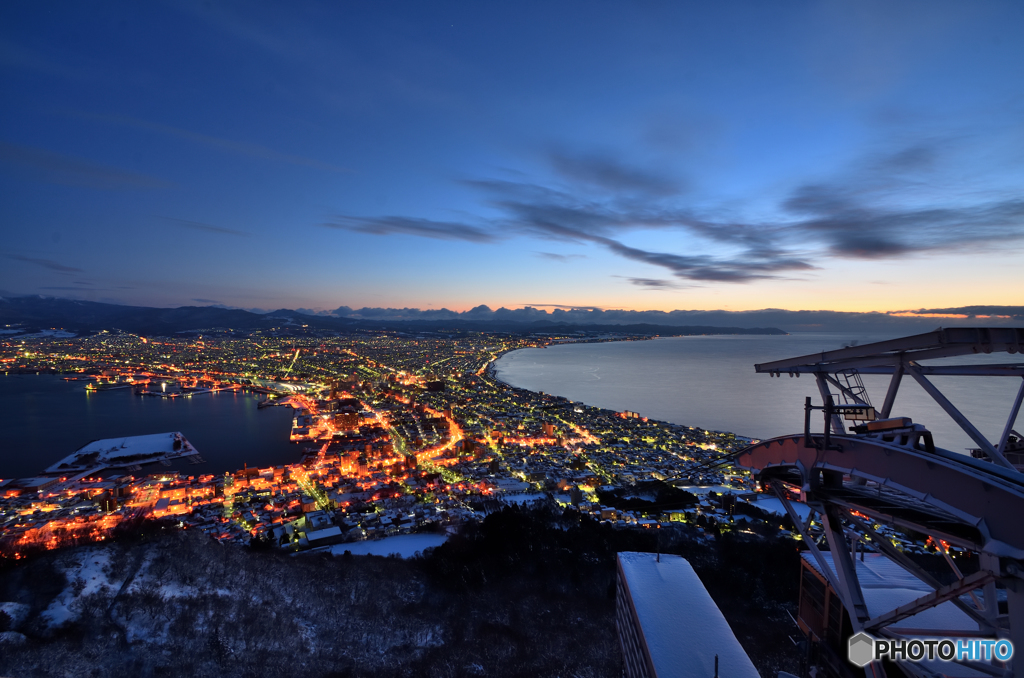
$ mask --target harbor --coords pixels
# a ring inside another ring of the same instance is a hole
[[[252,393],[249,387],[202,391],[196,399],[185,395],[158,397],[138,395],[130,388],[84,391],[82,381],[65,380],[55,375],[10,375],[0,380],[0,405],[5,413],[0,429],[0,478],[27,477],[60,462],[72,452],[95,440],[145,435],[161,431],[180,431],[202,456],[167,459],[170,466],[160,463],[146,464],[142,471],[151,473],[177,470],[184,473],[222,473],[240,468],[245,464],[265,466],[297,460],[298,454],[288,435],[293,420],[290,407],[259,407],[263,394]],[[197,459],[204,459],[207,463],[196,467]],[[125,467],[127,473],[139,470]]]

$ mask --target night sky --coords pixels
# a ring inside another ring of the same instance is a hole
[[[410,2],[406,3],[136,2],[61,3],[11,0],[0,7],[0,295],[31,294],[158,306],[221,304],[250,309],[363,307],[470,308],[579,306],[636,309],[825,309],[864,311],[1024,303],[1024,3],[1020,2]]]

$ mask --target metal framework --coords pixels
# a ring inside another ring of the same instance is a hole
[[[735,464],[750,469],[765,488],[776,493],[819,567],[843,601],[855,633],[863,630],[878,636],[898,638],[902,635],[963,636],[1010,639],[1017,649],[1012,664],[960,662],[987,675],[1024,678],[1024,477],[1011,462],[1021,460],[1021,437],[1013,428],[1024,397],[1023,378],[999,441],[991,442],[926,378],[932,375],[1024,377],[1024,364],[923,366],[921,360],[998,352],[1017,354],[1024,350],[1024,328],[956,328],[754,366],[759,374],[814,374],[823,403],[819,408],[807,402],[805,432],[762,441],[738,453]],[[933,592],[889,611],[868,610],[858,579],[854,556],[857,542],[871,547],[929,586]],[[979,446],[981,458],[974,458],[936,447],[928,430],[901,417],[890,418],[902,377],[909,374]],[[884,524],[931,536],[951,567],[953,583],[942,584],[878,532]],[[895,628],[891,625],[947,601],[952,603],[978,625],[977,631]],[[881,410],[873,408],[859,376],[865,374],[888,374],[892,376]],[[950,544],[979,553],[980,570],[964,577],[946,550]],[[811,533],[812,518],[820,524],[836,569],[830,568]],[[811,433],[810,416],[815,409],[824,412],[824,431]],[[935,675],[921,664],[903,663],[900,667],[923,677]],[[791,503],[799,500],[812,509],[807,521],[800,520]],[[997,588],[1006,590],[1007,611],[999,610]],[[881,665],[873,662],[868,671],[877,677],[885,676]],[[863,422],[847,433],[842,418]],[[843,402],[837,405],[832,389]]]

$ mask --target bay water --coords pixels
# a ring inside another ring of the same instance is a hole
[[[566,344],[512,351],[495,363],[496,376],[510,385],[557,395],[602,408],[633,411],[650,418],[762,439],[803,431],[803,398],[811,396],[815,405],[822,404],[815,380],[809,375],[775,378],[755,372],[755,364],[838,349],[857,341],[858,346],[895,337],[822,333],[816,334],[667,337],[641,341]],[[929,378],[991,441],[1001,434],[1021,380],[1009,377],[945,377]],[[937,445],[959,453],[977,446],[911,377],[904,377],[891,415],[908,416],[932,430]],[[950,358],[923,364],[1021,363],[1020,356],[999,354]],[[863,376],[871,402],[880,407],[884,399],[889,376]],[[813,413],[812,430],[822,430],[822,413]]]
[[[131,388],[93,392],[84,391],[85,381],[65,381],[57,375],[2,375],[0,379],[0,479],[33,476],[93,440],[179,431],[193,444],[206,463],[195,465],[180,460],[172,462],[170,469],[193,475],[233,471],[246,465],[263,467],[300,461],[300,447],[289,442],[292,414],[291,407],[272,407],[257,409],[257,396],[232,391],[198,394],[185,398],[165,398],[135,395]],[[165,468],[160,465],[144,466],[143,473],[157,473]]]

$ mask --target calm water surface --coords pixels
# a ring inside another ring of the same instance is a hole
[[[803,398],[812,396],[816,405],[821,402],[814,379],[807,376],[774,378],[754,372],[754,364],[837,349],[853,341],[863,344],[892,337],[836,334],[804,334],[783,336],[709,336],[661,338],[645,341],[558,345],[543,349],[523,349],[506,354],[496,363],[497,377],[514,386],[555,394],[598,407],[639,412],[643,416],[712,430],[729,431],[750,437],[765,438],[803,431]],[[990,439],[996,439],[1001,433],[1021,380],[1014,378],[984,377],[932,377],[932,381]],[[932,430],[938,445],[958,452],[975,445],[910,377],[903,378],[892,416],[908,416]],[[933,361],[927,364],[960,364],[986,362],[1019,363],[1021,357],[1004,353]],[[869,396],[878,407],[883,402],[889,377],[864,377]]]
[[[181,431],[208,463],[199,465],[173,461],[171,468],[191,474],[224,472],[242,468],[243,464],[263,466],[293,463],[300,459],[300,447],[289,442],[292,408],[272,407],[258,410],[256,396],[231,392],[222,392],[170,399],[134,395],[130,389],[88,393],[84,390],[85,381],[68,382],[55,375],[0,375],[0,478],[32,476],[95,439]],[[144,467],[144,472],[155,473],[165,469],[160,464]]]

